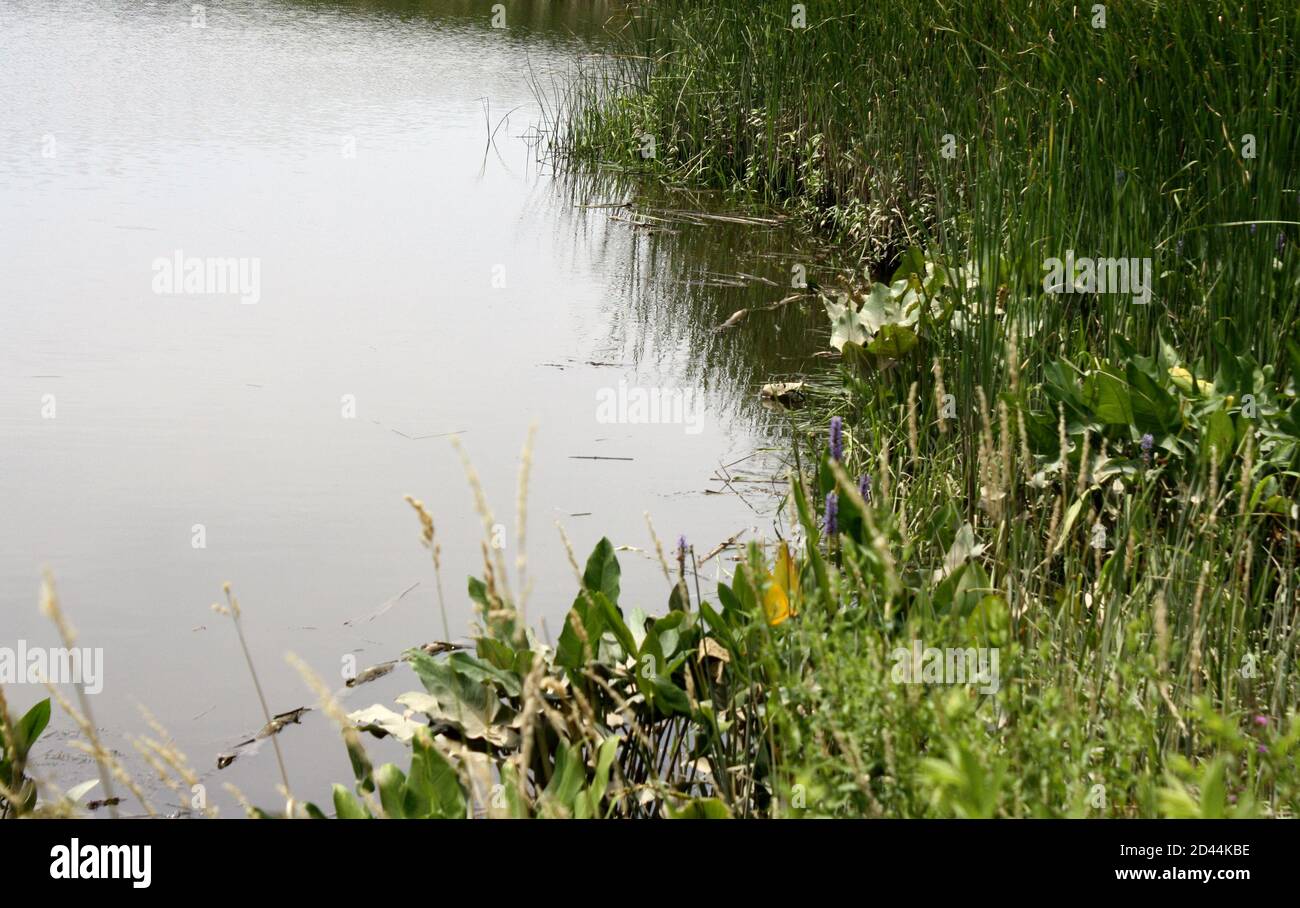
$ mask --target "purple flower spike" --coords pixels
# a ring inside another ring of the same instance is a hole
[[[1254,722],[1258,725],[1263,726],[1267,726],[1269,723],[1269,717],[1262,715],[1258,715],[1254,717]]]
[[[836,492],[827,493],[825,511],[825,528],[828,535],[834,537],[838,532],[838,502]]]
[[[843,457],[843,421],[841,417],[837,416],[831,418],[829,444],[831,457],[836,461],[842,461]]]
[[[864,474],[858,479],[858,489],[864,501],[871,501],[872,481],[870,475]]]
[[[1145,433],[1140,440],[1140,447],[1142,451],[1142,459],[1145,465],[1150,465],[1151,459],[1151,454],[1154,444],[1154,437],[1149,433]]]

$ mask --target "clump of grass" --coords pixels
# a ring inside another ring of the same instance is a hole
[[[866,275],[926,294],[933,271],[952,276],[947,314],[926,312],[908,329],[916,347],[873,353],[848,344],[839,374],[808,381],[803,471],[809,510],[830,495],[839,503],[835,520],[790,512],[819,544],[801,565],[805,609],[789,629],[781,729],[790,736],[777,792],[785,809],[835,815],[1276,815],[1296,808],[1296,777],[1287,760],[1296,739],[1297,502],[1297,290],[1295,157],[1300,66],[1291,47],[1300,15],[1291,3],[1108,6],[1104,25],[1090,8],[1014,0],[979,5],[905,2],[864,13],[852,2],[819,4],[801,29],[783,11],[733,1],[670,0],[640,7],[625,56],[579,82],[553,130],[555,153],[786,208],[858,251]],[[1000,649],[1009,680],[997,694],[974,698],[967,689],[891,683],[888,655],[913,639]],[[1124,295],[1043,293],[1043,263],[1065,255],[1152,259],[1156,276],[1146,305]],[[832,414],[845,418],[845,461],[827,464],[823,429]],[[1156,400],[1170,407],[1159,430],[1143,424]],[[1119,412],[1100,405],[1102,385],[1116,389]],[[857,475],[874,479],[870,503],[855,491]],[[1246,394],[1269,401],[1258,414],[1243,407]],[[1230,805],[1201,797],[1223,789],[1238,799]]]

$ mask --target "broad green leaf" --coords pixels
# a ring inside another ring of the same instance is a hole
[[[799,522],[803,528],[807,542],[806,549],[818,588],[825,591],[830,589],[829,573],[819,545],[820,533],[818,525],[808,501],[803,483],[797,475],[792,477],[791,492],[795,501]]]
[[[368,819],[369,815],[355,796],[345,787],[336,783],[333,787],[333,798],[336,814],[339,819]]]
[[[405,775],[396,765],[389,763],[381,766],[375,773],[375,781],[380,797],[381,804],[388,817],[394,819],[404,818],[404,804],[406,781]]]
[[[413,740],[411,768],[406,783],[406,793],[403,806],[404,815],[411,818],[462,819],[466,817],[466,800],[456,770],[438,748],[430,732],[422,727]]]
[[[373,769],[368,756],[361,742],[359,735],[345,735],[345,744],[359,790],[369,793],[374,791]]]
[[[1085,491],[1085,495],[1076,500],[1067,510],[1053,553],[1059,552],[1069,539],[1070,533],[1088,496]]]
[[[1099,369],[1092,372],[1085,381],[1084,391],[1086,403],[1094,420],[1103,424],[1116,425],[1131,425],[1134,420],[1134,413],[1127,384],[1121,379],[1103,370]]]
[[[614,635],[625,654],[630,654],[636,651],[636,644],[633,636],[623,619],[622,614],[614,602],[603,593],[595,595],[595,605],[603,611],[605,628]]]
[[[497,682],[508,696],[519,696],[522,690],[521,680],[513,671],[501,669],[489,663],[463,652],[455,652],[448,657],[447,662],[460,674],[480,682]]]
[[[888,324],[899,319],[899,312],[889,287],[877,283],[872,286],[864,298],[858,318],[860,325],[866,329],[867,336],[856,342],[863,344]]]
[[[1129,385],[1135,426],[1142,432],[1149,432],[1157,437],[1176,430],[1180,424],[1178,400],[1153,380],[1134,363],[1127,364],[1126,374]]]
[[[477,639],[476,652],[479,657],[495,667],[519,677],[525,676],[531,670],[533,655],[531,650],[524,648],[516,649],[508,642],[484,636]]]
[[[555,659],[556,664],[574,671],[580,669],[587,660],[589,648],[591,658],[596,658],[599,639],[605,628],[605,616],[603,610],[595,605],[595,594],[579,593],[565,619],[556,648]],[[575,620],[582,627],[586,637],[586,642],[574,627]]]
[[[672,673],[682,660],[671,661],[666,657],[662,645],[658,623],[649,630],[637,657],[634,670],[637,687],[650,703],[666,714],[680,713],[689,715],[690,705],[686,693],[675,685],[671,679]]]
[[[1215,461],[1221,464],[1235,452],[1235,429],[1232,419],[1225,410],[1220,409],[1213,412],[1208,419],[1202,438],[1202,454],[1208,458],[1211,448],[1215,448]]]
[[[51,714],[50,699],[46,698],[33,706],[17,723],[16,734],[16,742],[24,754],[30,749],[48,724]]]
[[[593,812],[604,797],[609,781],[611,769],[621,741],[617,736],[611,736],[602,742],[598,752],[596,769],[588,793],[593,803]]]
[[[734,641],[731,631],[722,615],[718,614],[706,600],[699,603],[699,610],[710,631],[727,650],[734,650]]]
[[[556,754],[554,772],[544,792],[545,799],[563,807],[565,812],[573,813],[575,799],[578,795],[585,780],[585,769],[580,758],[576,756],[577,750],[565,744],[560,744]]]
[[[405,654],[431,697],[427,700],[416,693],[407,693],[397,698],[397,703],[425,713],[433,719],[455,725],[468,737],[485,739],[502,747],[514,739],[514,731],[504,726],[515,716],[495,691],[486,684],[464,674],[452,663],[438,661],[420,650],[412,650]]]
[[[968,522],[962,524],[948,550],[945,555],[943,565],[935,570],[932,576],[932,582],[938,583],[954,573],[956,569],[972,558],[976,558],[984,552],[985,545],[976,543],[973,527]]]
[[[876,355],[894,359],[901,359],[917,345],[919,338],[910,328],[899,325],[884,325],[873,339],[866,347],[867,351]]]
[[[472,601],[476,603],[479,607],[485,610],[492,608],[492,604],[489,602],[485,585],[482,580],[471,576],[467,582],[467,591]]]
[[[530,816],[529,809],[519,790],[518,774],[513,764],[507,762],[501,766],[501,781],[509,817],[513,819],[525,819]]]
[[[958,579],[953,599],[952,613],[957,616],[968,616],[977,608],[981,601],[996,591],[992,586],[987,574],[979,561],[971,561]]]
[[[610,603],[617,605],[620,592],[620,569],[612,543],[606,538],[602,537],[589,557],[583,576],[583,586],[590,591],[603,593]]]
[[[1202,778],[1200,808],[1200,817],[1204,819],[1224,819],[1227,815],[1227,795],[1225,779],[1226,764],[1223,757],[1218,757],[1206,767]]]
[[[890,278],[891,283],[903,280],[912,275],[923,278],[927,275],[927,263],[925,254],[921,248],[913,245],[908,247],[900,257],[898,265]]]

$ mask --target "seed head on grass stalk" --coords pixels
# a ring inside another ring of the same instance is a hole
[[[0,746],[0,752],[17,755],[12,767],[12,779],[0,778],[0,797],[6,801],[6,813],[0,813],[0,819],[8,816],[7,810],[18,810],[14,805],[22,802],[17,793],[6,787],[9,781],[22,779],[25,767],[25,754],[20,754],[12,732],[13,722],[3,690],[3,686],[0,686]]]
[[[918,383],[913,381],[909,389],[907,404],[908,428],[908,437],[910,456],[910,470],[916,471],[919,461],[919,435],[917,397],[918,389]]]
[[[542,707],[541,683],[546,671],[545,661],[539,658],[533,660],[533,664],[523,681],[520,716],[520,747],[518,753],[509,759],[516,761],[514,778],[520,803],[529,804],[533,801],[527,790],[527,785],[531,764],[537,717]]]
[[[530,426],[521,452],[516,503],[516,543],[517,547],[516,564],[519,593],[518,607],[520,619],[516,627],[517,638],[516,643],[522,642],[527,619],[526,603],[530,590],[530,586],[527,576],[526,542],[527,538],[527,503],[537,423],[533,422]]]
[[[242,613],[237,599],[233,594],[231,584],[227,581],[223,586],[223,591],[226,597],[227,605],[213,604],[212,608],[217,614],[230,617],[234,625],[241,648],[263,712],[266,726],[271,726],[273,720],[248,647],[242,626]],[[286,816],[292,816],[295,804],[277,735],[270,735],[283,785],[283,796],[286,800]]]
[[[237,786],[232,783],[224,783],[223,788],[240,806],[245,811],[245,817],[254,818],[262,815],[258,809]]]
[[[373,768],[357,731],[339,702],[321,678],[311,668],[308,664],[293,652],[285,654],[285,661],[297,672],[317,698],[323,712],[339,729],[358,779],[362,781],[361,793],[374,816],[383,818],[386,814],[373,794]],[[289,816],[294,816],[291,808]]]
[[[142,738],[134,742],[138,750],[142,749],[151,752],[177,775],[181,781],[192,791],[200,782],[198,775],[169,733],[147,708],[142,705],[137,706],[146,722],[156,735],[156,739]],[[217,818],[218,808],[205,802],[203,810],[211,818]]]
[[[89,743],[91,752],[99,769],[101,785],[109,802],[111,815],[116,819],[117,813],[111,780],[113,774],[112,769],[115,760],[110,751],[105,748],[99,738],[88,698],[81,682],[74,685],[81,708],[81,714],[72,709],[65,699],[50,684],[46,685],[80,728]],[[46,571],[42,583],[41,611],[55,626],[66,648],[71,651],[75,647],[76,633],[61,609],[51,573]]]
[[[944,415],[946,392],[944,385],[942,365],[937,357],[933,361],[932,370],[935,380],[934,388],[935,404],[938,415],[938,422],[940,433],[946,435],[948,430],[947,421]]]
[[[478,475],[460,441],[456,436],[452,436],[451,443],[461,460],[466,476],[474,497],[476,509],[483,524],[485,540],[491,540],[496,522]],[[488,562],[488,552],[493,550],[492,563],[486,563],[489,568],[495,567],[494,575],[499,581],[503,601],[509,603],[514,601],[508,586],[508,573],[500,552],[488,544],[484,549],[485,562]]]
[[[663,545],[661,540],[656,531],[649,511],[644,511],[643,514],[657,555],[658,561],[662,569],[665,579],[671,583],[672,579],[669,564],[665,556]],[[570,554],[572,559],[572,553],[570,548]]]
[[[121,782],[137,799],[148,816],[155,816],[155,811],[141,789],[112,752],[103,748],[97,734],[92,735],[94,728],[93,720],[79,712],[75,706],[66,699],[58,689],[47,681],[44,685],[51,696],[64,712],[69,715],[87,738],[87,741],[73,741],[72,746],[96,759],[98,763],[101,758],[110,778],[114,778]],[[116,807],[112,785],[105,784],[101,778],[110,807]]]
[[[437,537],[433,520],[422,501],[408,494],[403,498],[416,512],[421,524],[421,541],[430,550],[434,569],[437,595],[444,631],[444,640],[450,641],[451,637],[450,627],[446,608],[441,575],[441,544]]]

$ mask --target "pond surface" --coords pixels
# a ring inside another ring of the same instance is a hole
[[[783,231],[702,219],[646,222],[618,202],[656,203],[628,186],[567,180],[540,163],[534,138],[542,116],[529,85],[561,84],[580,61],[600,55],[613,5],[506,3],[506,29],[491,28],[490,3],[221,1],[198,15],[188,2],[6,0],[0,14],[0,476],[0,648],[57,644],[37,608],[41,568],[49,567],[82,645],[104,648],[103,691],[91,699],[98,726],[142,782],[149,776],[126,736],[147,731],[136,704],[147,706],[178,742],[227,816],[235,810],[221,783],[233,782],[255,803],[274,807],[277,773],[268,747],[218,772],[214,757],[264,724],[232,626],[208,609],[231,580],[273,713],[314,702],[282,655],[293,650],[339,687],[345,657],[364,667],[434,638],[463,638],[474,621],[464,578],[482,573],[482,527],[450,436],[459,436],[494,506],[513,571],[518,458],[529,426],[538,425],[527,507],[529,622],[553,639],[577,588],[554,523],[562,522],[581,560],[603,534],[623,547],[625,604],[662,612],[667,593],[643,514],[649,511],[667,548],[683,533],[702,554],[743,528],[771,534],[773,498],[757,483],[722,484],[714,476],[766,477],[778,468],[780,423],[757,399],[761,382],[808,366],[816,313],[805,303],[758,311],[786,297],[795,239]],[[329,782],[351,779],[344,750],[325,718],[314,712],[279,736],[296,795],[326,803]],[[72,724],[58,716],[35,768],[66,787],[96,774],[68,743]],[[449,626],[444,630],[429,556],[406,493],[425,500],[438,528]],[[344,704],[355,710],[419,685],[410,673],[353,689]],[[657,422],[637,421],[636,393],[670,388]],[[16,711],[45,695],[36,685],[5,687]],[[741,307],[752,311],[736,329],[714,330]]]

